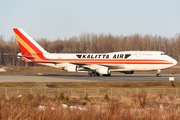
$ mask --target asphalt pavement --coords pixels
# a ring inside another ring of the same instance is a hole
[[[47,74],[43,75],[0,75],[0,82],[85,82],[92,81],[107,82],[111,82],[111,81],[115,82],[128,81],[126,82],[135,81],[169,81],[169,77],[174,77],[174,81],[180,81],[180,74],[174,74],[176,75],[168,74],[162,74],[161,77],[156,77],[156,75],[154,74],[115,74],[110,76],[106,76],[90,77],[88,75],[84,74]]]

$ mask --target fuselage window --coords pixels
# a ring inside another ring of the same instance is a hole
[[[168,55],[165,53],[161,53],[161,55]]]

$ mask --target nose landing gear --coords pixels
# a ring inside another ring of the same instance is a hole
[[[158,70],[156,76],[157,77],[161,77],[161,72],[160,74],[161,70]]]

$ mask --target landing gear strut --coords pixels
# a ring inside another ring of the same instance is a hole
[[[100,74],[94,71],[89,71],[88,74],[88,76],[100,76]]]
[[[161,73],[160,75],[161,70],[158,70],[156,75],[157,77],[161,77]]]

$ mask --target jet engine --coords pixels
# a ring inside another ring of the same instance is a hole
[[[64,70],[67,70],[69,72],[77,72],[77,66],[75,65],[68,65],[70,66],[66,66],[65,65]]]
[[[134,74],[134,71],[121,71],[122,73],[127,74]]]
[[[96,68],[96,72],[98,72],[100,74],[110,74],[109,68],[107,67],[101,67],[97,69]]]

